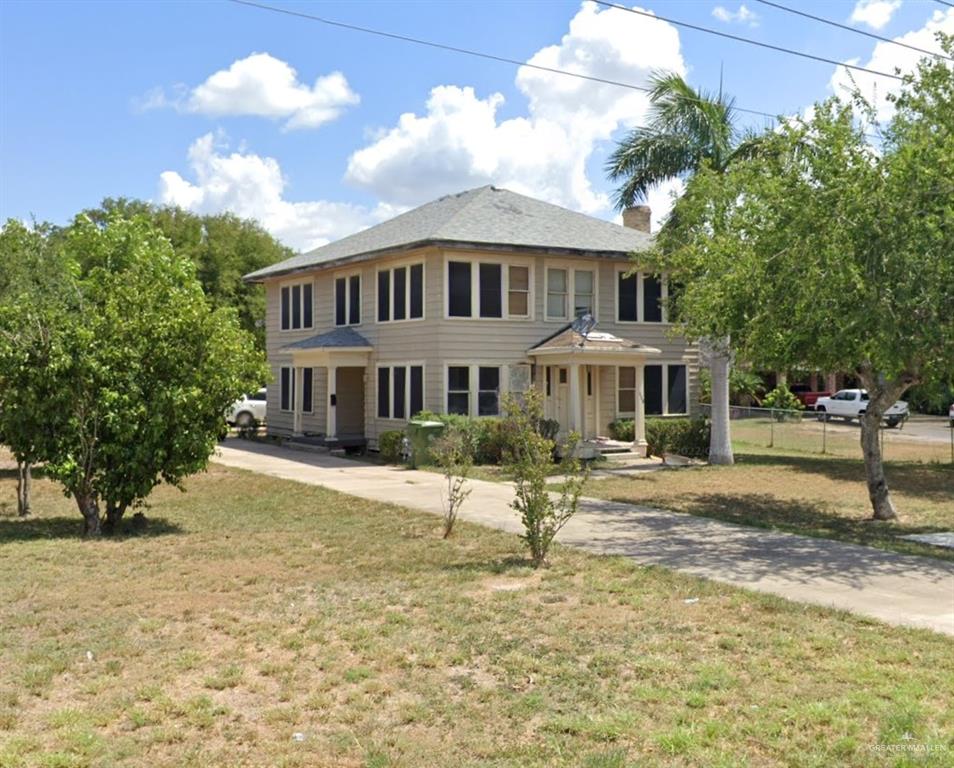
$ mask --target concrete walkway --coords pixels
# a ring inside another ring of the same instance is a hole
[[[640,563],[660,565],[687,573],[804,602],[848,610],[894,624],[928,628],[954,636],[954,565],[930,558],[902,555],[867,547],[735,525],[699,517],[595,499],[584,499],[579,511],[558,536],[558,541],[597,553],[624,555]],[[214,460],[225,465],[313,485],[318,485],[356,496],[440,515],[443,478],[436,473],[373,465],[346,459],[237,440],[220,447]],[[519,519],[509,506],[514,492],[509,484],[474,480],[460,518],[513,533],[521,532]]]

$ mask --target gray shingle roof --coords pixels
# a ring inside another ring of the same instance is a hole
[[[249,274],[244,279],[253,281],[337,262],[355,261],[430,244],[438,244],[480,247],[510,247],[616,256],[646,249],[653,239],[648,234],[493,186],[485,186],[438,199],[370,228]]]
[[[303,340],[286,345],[283,349],[287,350],[300,349],[372,347],[371,343],[364,337],[350,327],[344,327],[313,336]]]

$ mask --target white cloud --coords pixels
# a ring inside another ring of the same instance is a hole
[[[379,133],[370,144],[350,157],[345,180],[391,203],[408,206],[469,187],[489,182],[588,213],[608,213],[610,199],[593,185],[586,172],[587,160],[620,129],[638,125],[646,115],[648,99],[645,93],[523,67],[518,72],[515,84],[528,101],[527,115],[501,120],[496,115],[505,98],[497,92],[481,97],[470,87],[443,85],[431,89],[423,114],[404,113],[394,126]],[[613,9],[600,10],[595,4],[584,2],[559,44],[542,48],[531,57],[529,63],[583,73],[605,79],[642,84],[655,68],[685,73],[677,30],[669,24]]]
[[[829,84],[837,96],[848,96],[856,85],[861,93],[875,104],[879,121],[889,120],[894,111],[893,106],[886,98],[890,93],[896,93],[902,84],[898,81],[857,71],[852,72],[840,66],[834,72]],[[897,67],[903,73],[913,72],[918,62],[924,55],[910,49],[879,41],[874,47],[870,58],[863,64],[866,68],[893,73]],[[897,41],[931,51],[943,52],[935,38],[938,31],[954,35],[954,8],[935,11],[922,28],[892,38]],[[861,60],[853,59],[847,63],[857,64]]]
[[[725,6],[717,5],[712,11],[712,16],[725,23],[739,23],[754,27],[758,26],[758,16],[744,4],[741,4],[736,12],[728,10]]]
[[[901,6],[901,0],[858,0],[850,17],[850,22],[864,24],[875,30],[879,30],[885,27],[891,20],[894,14]]]
[[[243,217],[253,218],[285,244],[300,250],[307,250],[347,235],[395,215],[400,209],[382,204],[373,209],[346,203],[323,201],[290,202],[284,198],[287,182],[277,161],[273,158],[239,152],[228,152],[228,147],[209,132],[195,141],[190,147],[188,155],[195,181],[190,181],[173,170],[160,174],[159,197],[161,203],[175,205],[197,213],[214,213],[229,211]]]
[[[299,81],[297,71],[287,63],[266,53],[255,53],[235,61],[226,69],[219,70],[193,89],[178,85],[170,97],[162,88],[153,89],[139,99],[136,105],[139,110],[170,107],[183,111],[214,116],[231,116],[250,115],[285,121],[284,128],[290,130],[317,127],[338,117],[345,108],[359,103],[359,97],[351,89],[344,75],[337,71],[317,78],[312,86]]]

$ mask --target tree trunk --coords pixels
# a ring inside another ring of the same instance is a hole
[[[884,408],[874,408],[869,401],[868,411],[861,418],[861,445],[864,458],[868,491],[873,511],[873,518],[877,520],[892,520],[897,518],[897,513],[890,496],[884,472],[879,436],[881,421],[884,412]]]
[[[83,534],[85,538],[99,538],[102,533],[98,501],[93,494],[86,492],[75,492],[74,496],[84,520]]]
[[[111,534],[119,532],[122,519],[127,508],[127,505],[113,502],[108,502],[106,508],[106,516],[102,529],[104,533]]]
[[[709,362],[711,378],[711,433],[708,463],[716,465],[734,465],[734,457],[731,444],[729,417],[729,380],[730,358],[728,349],[719,349],[713,344],[709,351]]]
[[[18,516],[25,517],[31,515],[31,488],[32,480],[31,463],[18,461],[17,466],[18,475],[17,500]]]

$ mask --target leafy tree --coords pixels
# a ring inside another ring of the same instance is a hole
[[[196,277],[195,264],[174,251],[167,238],[144,217],[110,218],[100,227],[82,215],[56,239],[71,272],[65,301],[56,306],[44,349],[49,359],[45,366],[19,367],[17,377],[8,381],[10,349],[0,349],[0,391],[11,384],[17,392],[39,387],[34,380],[45,379],[48,388],[31,405],[34,420],[55,422],[39,451],[50,473],[76,501],[84,520],[84,533],[89,537],[118,526],[126,510],[142,502],[160,481],[178,485],[184,477],[204,468],[224,427],[224,409],[242,393],[259,385],[267,373],[250,335],[240,328],[233,309],[212,307]],[[0,334],[28,326],[34,310],[21,301],[0,312]]]
[[[724,173],[737,162],[756,153],[760,140],[740,131],[737,125],[738,115],[733,105],[734,100],[721,92],[712,94],[693,88],[675,73],[657,73],[651,80],[649,121],[646,126],[634,129],[619,144],[608,160],[606,170],[610,180],[620,182],[615,198],[616,208],[623,209],[645,199],[650,189],[669,179],[690,177],[704,167],[711,173]],[[728,337],[710,337],[701,347],[710,367],[712,388],[712,433],[709,459],[711,463],[732,464],[733,460],[729,428],[729,375],[731,356]],[[675,219],[671,216],[664,229],[675,225]]]
[[[195,264],[197,276],[214,307],[232,307],[236,309],[242,328],[254,335],[258,348],[264,350],[264,322],[266,305],[264,289],[260,284],[247,284],[242,281],[243,275],[293,256],[295,252],[280,243],[257,223],[231,214],[199,215],[172,206],[157,206],[137,200],[107,198],[96,208],[83,212],[93,221],[102,227],[115,214],[126,218],[136,215],[146,216],[171,242],[176,253],[189,259]]]
[[[894,99],[896,111],[877,149],[866,138],[874,110],[858,98],[852,104],[832,100],[817,106],[810,120],[792,120],[766,140],[765,152],[724,172],[706,167],[695,176],[675,209],[681,225],[662,235],[663,261],[677,274],[691,276],[678,300],[688,334],[697,338],[730,335],[742,355],[787,368],[795,361],[822,370],[853,370],[870,393],[860,435],[870,498],[876,520],[896,517],[883,470],[878,435],[884,413],[912,384],[946,378],[954,368],[954,154],[954,70],[940,60],[922,61],[917,74],[906,78],[901,93]],[[948,53],[954,53],[954,42],[948,37],[943,44]]]
[[[41,459],[57,428],[59,411],[45,412],[44,406],[55,394],[49,373],[60,356],[51,333],[62,321],[63,309],[69,304],[68,287],[73,277],[49,239],[50,225],[38,224],[28,227],[19,221],[10,219],[0,232],[0,318],[11,321],[0,324],[0,425],[0,440],[11,448],[18,465],[18,515],[27,516],[31,510],[32,465]]]
[[[446,484],[446,491],[442,492],[443,518],[443,538],[450,538],[461,507],[470,494],[472,489],[467,487],[467,482],[473,466],[473,446],[469,435],[459,426],[449,425],[443,434],[432,443],[430,451],[435,463],[442,471]]]

